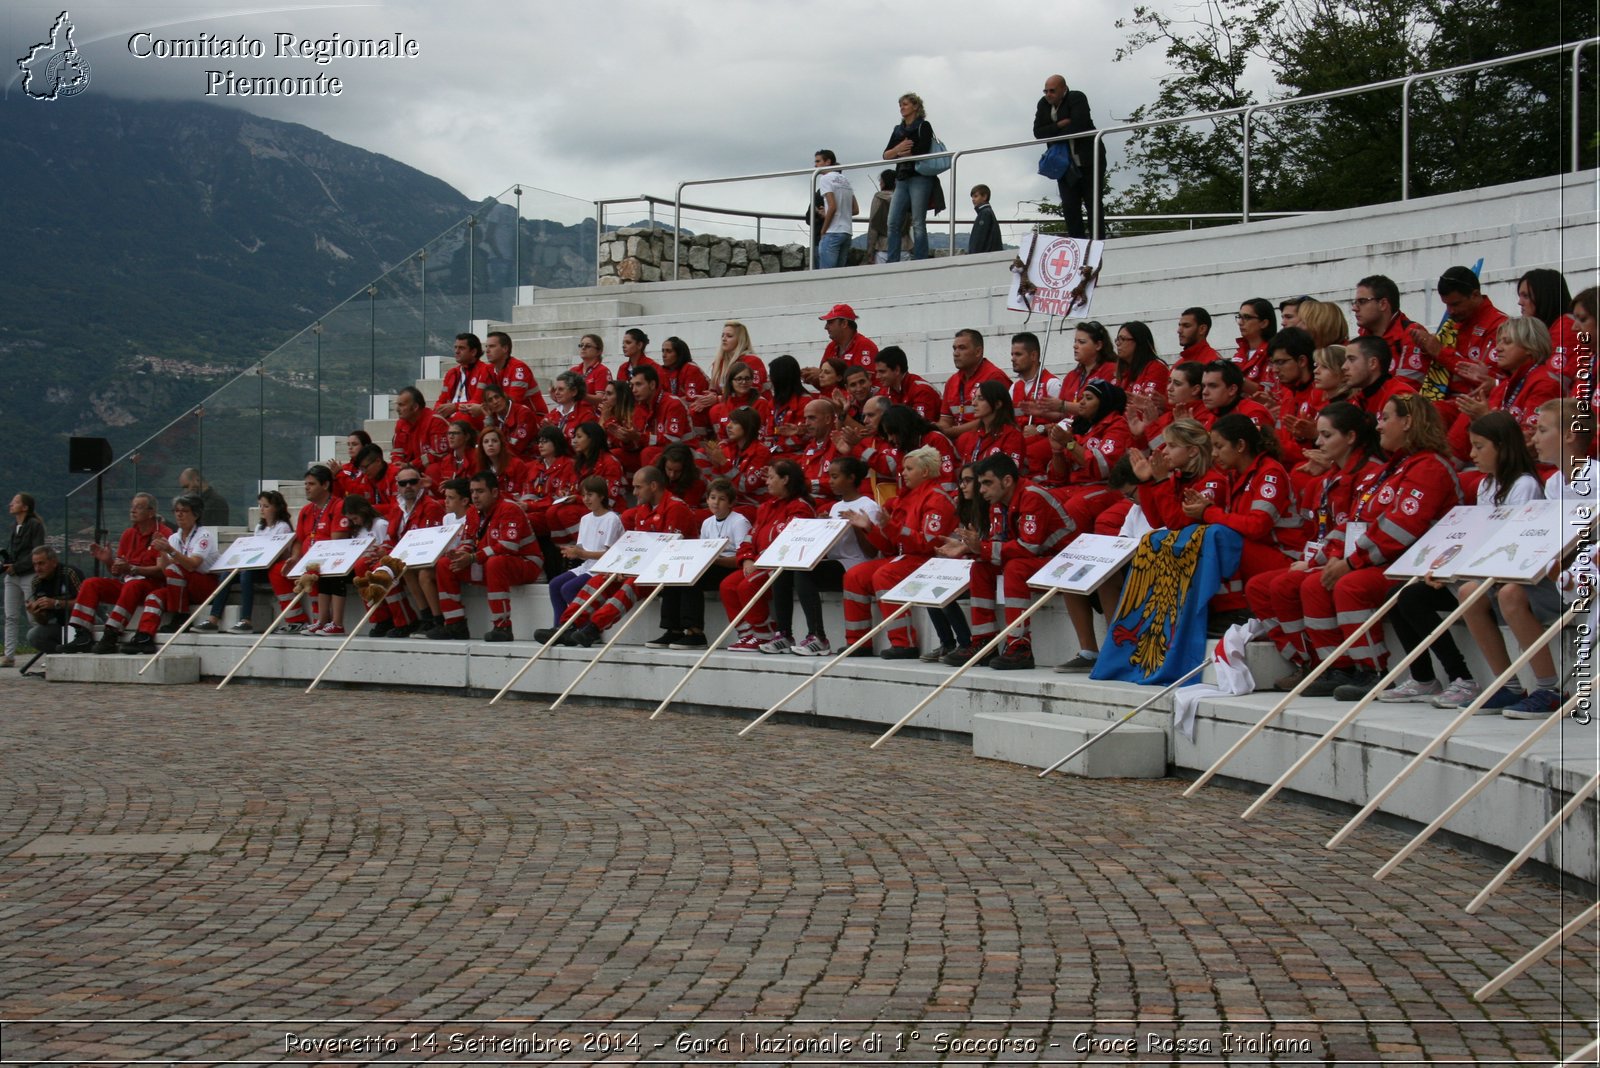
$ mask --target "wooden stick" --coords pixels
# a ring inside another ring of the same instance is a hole
[[[1368,818],[1386,799],[1463,725],[1477,714],[1490,697],[1509,682],[1553,637],[1560,634],[1577,610],[1575,604],[1534,643],[1530,644],[1514,662],[1492,682],[1471,702],[1425,747],[1336,834],[1325,844],[1328,849],[1335,849]]]
[[[1429,646],[1494,586],[1494,579],[1482,581],[1473,592],[1460,602],[1424,640],[1411,650],[1320,738],[1308,749],[1253,803],[1241,815],[1241,819],[1250,819],[1283,788],[1286,783],[1305,766],[1367,707],[1388,686],[1416,660],[1427,653]],[[1369,629],[1364,625],[1357,633]]]
[[[1039,778],[1044,778],[1110,733],[1133,718],[1138,713],[1173,691],[1213,662],[1213,657],[1207,656],[1195,667],[1181,677],[1147,699],[1070,752],[1065,756],[1039,773]]]
[[[167,639],[139,669],[137,674],[141,676],[166,650],[173,641],[188,630],[197,620],[202,612],[209,607],[221,592],[225,590],[242,569],[236,568],[214,588],[212,592]]]
[[[311,682],[305,691],[308,695],[320,682],[334,663],[357,635],[362,627],[366,625],[381,606],[385,604],[385,598],[380,598],[370,606],[361,619],[340,644],[333,655]],[[402,562],[399,571],[394,574],[394,581],[398,583],[407,569]]]
[[[1593,795],[1600,786],[1600,774],[1595,774],[1569,801],[1499,873],[1485,887],[1464,910],[1469,914],[1475,914],[1481,907],[1526,861],[1539,846],[1578,810],[1587,799]]]
[[[601,660],[633,622],[642,616],[649,605],[666,587],[662,585],[656,585],[650,594],[619,623],[611,637],[589,663],[584,667],[573,681],[556,699],[549,707],[548,711],[553,711],[560,706],[586,676]]]
[[[230,681],[243,665],[257,650],[267,637],[271,635],[288,615],[296,608],[306,595],[305,591],[295,593],[286,606],[250,647],[246,653],[219,683],[216,689],[220,690]]]
[[[620,574],[614,573],[606,576],[601,584],[584,602],[579,611],[574,613],[564,622],[560,622],[555,632],[520,668],[489,702],[491,706],[498,702],[548,650],[557,646],[562,638],[579,616],[588,612],[599,598],[608,590]]]
[[[996,648],[1005,638],[1009,632],[1024,622],[1061,591],[1052,589],[1036,601],[1014,621],[1001,627],[994,636],[965,663],[868,747],[875,750],[894,735],[957,679]]]
[[[715,640],[709,643],[707,649],[668,695],[657,707],[648,718],[653,720],[659,716],[686,685],[691,677],[701,668],[727,637],[775,582],[782,569],[774,569],[766,581],[733,618]]]
[[[741,738],[760,725],[777,712],[783,705],[810,686],[862,646],[871,642],[874,636],[911,609],[913,605],[909,602],[902,604],[845,649],[737,733]]]
[[[1540,738],[1564,719],[1576,706],[1582,694],[1574,694],[1559,711],[1541,722],[1473,785],[1374,874],[1374,878],[1381,881],[1418,848],[1463,807],[1528,750]]]
[[[1595,1063],[1597,1051],[1600,1051],[1600,1039],[1596,1039],[1581,1049],[1571,1057],[1564,1060],[1558,1064],[1556,1068],[1571,1068],[1578,1065],[1591,1065]]]
[[[1182,797],[1191,797],[1200,789],[1253,738],[1270,724],[1326,670],[1358,640],[1362,632],[1358,631],[1345,639],[1328,657],[1318,662],[1294,689],[1287,694],[1221,756],[1192,784],[1183,792]],[[1414,577],[1407,580],[1371,617],[1368,625],[1376,625],[1394,606],[1405,589],[1420,580]]]
[[[1597,901],[1577,917],[1549,936],[1520,959],[1474,993],[1474,1000],[1482,1001],[1492,996],[1514,979],[1540,960],[1582,928],[1600,916],[1600,901]]]

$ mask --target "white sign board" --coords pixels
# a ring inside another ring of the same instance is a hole
[[[792,520],[779,534],[773,542],[756,560],[756,567],[766,569],[812,570],[818,565],[851,526],[847,519],[814,518]]]
[[[1486,506],[1462,505],[1452,509],[1419,538],[1406,552],[1385,571],[1387,577],[1400,579],[1431,576],[1441,579],[1452,577],[1462,562],[1461,555],[1470,546],[1483,544],[1500,522],[1519,506],[1497,508]]]
[[[441,526],[414,529],[406,533],[388,554],[403,562],[409,568],[425,567],[434,564],[442,554],[452,548],[458,539],[461,529],[459,525],[451,528]]]
[[[662,533],[643,531],[628,531],[595,562],[592,570],[599,574],[638,577],[653,553],[665,543],[677,540],[681,536],[675,532]]]
[[[297,578],[306,572],[308,565],[315,563],[319,565],[318,572],[321,576],[334,577],[348,574],[362,555],[374,544],[375,537],[369,533],[351,539],[318,541],[311,546],[288,573],[288,578]]]
[[[217,573],[228,572],[238,569],[267,568],[278,559],[296,535],[291,531],[256,533],[238,538],[221,554],[209,570]]]
[[[1023,286],[1024,269],[1014,267],[1007,305],[1010,310],[1068,317],[1088,315],[1105,243],[1055,234],[1029,234],[1021,240],[1018,255],[1025,265],[1026,280],[1033,288],[1027,291]]]
[[[1466,558],[1456,569],[1456,576],[1492,577],[1508,581],[1528,583],[1540,581],[1585,534],[1589,524],[1584,516],[1592,514],[1593,506],[1587,502],[1570,504],[1564,509],[1560,501],[1537,501],[1514,507],[1511,515],[1499,522],[1489,538],[1461,555]]]
[[[896,604],[908,603],[931,607],[943,607],[960,596],[970,582],[971,559],[935,557],[928,560],[898,584],[880,596],[883,601]]]
[[[1119,536],[1085,534],[1078,537],[1042,567],[1028,582],[1031,587],[1086,594],[1091,592],[1131,559],[1140,542],[1138,538]]]
[[[686,586],[696,583],[728,545],[728,539],[724,538],[674,540],[660,547],[650,559],[645,569],[639,576],[639,582],[649,585]]]

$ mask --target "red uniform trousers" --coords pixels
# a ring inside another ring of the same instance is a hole
[[[1036,435],[1024,435],[1027,474],[1032,477],[1041,479],[1049,467],[1052,457],[1048,433],[1042,432]]]
[[[997,607],[1002,612],[1006,623],[1013,623],[1036,599],[1026,582],[1049,560],[1030,556],[1011,560],[1000,569],[987,561],[975,560],[970,570],[971,631],[975,645],[980,645],[993,637],[999,628],[996,621]],[[1006,646],[1031,643],[1029,626],[1025,622],[1022,628],[1008,633]]]
[[[873,607],[878,598],[908,577],[932,557],[925,555],[903,555],[890,559],[881,558],[868,560],[849,569],[845,574],[843,582],[843,603],[846,645],[860,638],[871,628]],[[909,626],[909,613],[900,618],[887,634],[892,647],[913,648],[916,643],[914,632]],[[891,615],[894,609],[884,605],[882,615]]]
[[[1365,626],[1372,614],[1388,597],[1394,584],[1379,568],[1368,567],[1354,570],[1339,578],[1331,592],[1322,588],[1320,571],[1311,571],[1301,584],[1301,603],[1304,609],[1306,636],[1316,659],[1326,659],[1342,641],[1364,630],[1360,638],[1330,667],[1347,669],[1355,664],[1380,671],[1386,668],[1387,654],[1381,625]]]
[[[268,580],[276,596],[280,614],[289,603],[293,595],[294,580],[286,577],[286,562],[280,559],[268,569]],[[303,599],[293,612],[283,621],[287,624],[302,624],[308,621],[308,617],[304,610],[305,599]]]
[[[603,632],[615,623],[638,603],[639,597],[634,577],[625,577],[610,587],[603,601],[592,612],[584,610],[590,600],[610,576],[592,574],[563,612],[557,624],[573,619],[576,627],[588,622]]]
[[[203,601],[217,588],[218,578],[209,572],[189,572],[172,563],[164,569],[166,583],[164,587],[155,587],[144,598],[140,617],[137,623],[138,632],[151,635],[157,633],[163,611],[186,616],[192,605]]]
[[[493,625],[509,624],[510,616],[509,590],[512,586],[536,583],[543,578],[543,560],[536,556],[524,557],[508,555],[489,556],[484,563],[482,584],[487,588],[489,613]],[[446,624],[464,623],[465,615],[460,596],[462,583],[478,581],[471,578],[471,570],[460,572],[452,570],[446,556],[435,564],[436,581],[441,610]]]
[[[1259,573],[1245,582],[1245,597],[1251,614],[1270,625],[1267,635],[1288,662],[1305,667],[1314,659],[1306,637],[1305,614],[1301,601],[1301,588],[1309,572],[1286,570]],[[1310,574],[1321,574],[1313,569]]]
[[[1241,610],[1247,607],[1246,585],[1255,577],[1284,571],[1295,561],[1277,547],[1247,540],[1243,544],[1239,565],[1233,576],[1224,580],[1221,591],[1212,598],[1209,604],[1210,610],[1216,612]]]
[[[540,517],[529,515],[536,533],[546,533],[557,546],[575,544],[581,519],[591,511],[578,498],[558,504],[550,504],[543,514],[544,526],[540,526]]]
[[[407,599],[404,582],[397,577],[385,597],[381,607],[371,616],[374,622],[388,621],[392,626],[406,626],[417,618]],[[367,575],[378,565],[375,559],[364,558],[357,561],[352,570],[352,576]]]
[[[115,631],[125,631],[132,616],[152,590],[157,589],[156,581],[139,577],[125,582],[110,577],[93,577],[84,580],[80,586],[71,614],[71,624],[87,634],[91,633],[96,609],[103,603],[111,603],[107,620],[107,629]]]
[[[1107,509],[1114,507],[1126,499],[1118,492],[1105,485],[1080,485],[1053,488],[1048,491],[1061,503],[1068,517],[1075,525],[1074,530],[1079,532],[1094,531],[1098,516]],[[1055,548],[1057,553],[1074,539],[1070,537]],[[1109,532],[1114,535],[1120,527],[1120,518],[1117,527]],[[1121,510],[1121,517],[1126,517],[1127,507]]]
[[[735,569],[719,585],[719,596],[730,621],[755,597],[756,593],[771,576],[769,570],[756,568],[747,578],[741,566]],[[742,635],[753,632],[766,633],[771,631],[768,625],[770,591],[749,608],[737,631]]]
[[[1092,532],[1099,535],[1114,536],[1119,534],[1133,506],[1133,501],[1119,494],[1115,502],[1107,502],[1094,514]],[[1080,529],[1084,529],[1080,522]]]

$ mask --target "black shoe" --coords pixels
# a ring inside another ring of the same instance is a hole
[[[508,625],[503,627],[490,627],[489,632],[482,637],[485,642],[513,642],[517,640],[517,636],[511,632],[511,627]]]
[[[91,648],[92,653],[96,655],[103,655],[115,653],[118,647],[119,631],[107,629]]]
[[[1026,670],[1035,668],[1035,662],[1030,645],[1019,644],[1008,648],[1002,653],[988,662],[990,668],[998,670]]]
[[[1346,669],[1333,668],[1325,672],[1320,676],[1308,687],[1302,691],[1302,696],[1309,697],[1329,697],[1333,696],[1338,687],[1349,684],[1353,678],[1353,673]]]
[[[465,641],[470,640],[470,632],[465,622],[442,624],[431,629],[426,633],[426,637],[431,640],[444,640]]]
[[[943,658],[943,662],[948,665],[958,667],[962,666],[972,659],[978,652],[978,646],[958,646]]]
[[[384,620],[372,625],[367,636],[375,638],[381,638],[392,635],[396,629],[392,621]]]
[[[533,633],[532,639],[541,644],[548,644],[555,635],[559,629],[558,627],[537,628]]]
[[[685,633],[677,634],[669,648],[677,650],[704,650],[709,643],[704,633]]]
[[[161,622],[158,631],[159,634],[171,634],[176,633],[181,623],[176,620]]]
[[[654,649],[671,648],[675,647],[674,643],[680,643],[684,636],[682,632],[669,630],[645,643],[645,647]]]
[[[903,660],[920,659],[920,653],[918,649],[912,646],[899,647],[891,646],[877,655],[884,660]]]
[[[418,629],[419,623],[414,622],[391,627],[386,636],[392,638],[409,638]]]
[[[96,643],[90,634],[82,630],[76,630],[73,639],[61,646],[60,652],[64,654],[75,654],[89,652]]]
[[[1334,690],[1332,696],[1338,701],[1357,701],[1366,696],[1376,685],[1382,677],[1376,670],[1356,670],[1348,673],[1348,680]]]
[[[602,632],[590,622],[584,624],[568,632],[570,644],[588,648],[601,640]]]
[[[152,635],[137,632],[128,642],[121,646],[121,652],[129,655],[152,654],[156,649],[156,643]]]

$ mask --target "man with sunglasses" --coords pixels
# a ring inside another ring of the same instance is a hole
[[[400,638],[444,624],[433,568],[407,569],[385,599],[391,614],[391,628],[384,632],[390,637]],[[422,472],[408,464],[396,467],[394,474],[395,498],[382,512],[388,523],[388,541],[382,548],[386,554],[411,530],[442,526],[445,510],[440,501],[422,492]],[[427,613],[419,616],[413,605],[426,606]],[[384,636],[374,628],[374,636]]]

